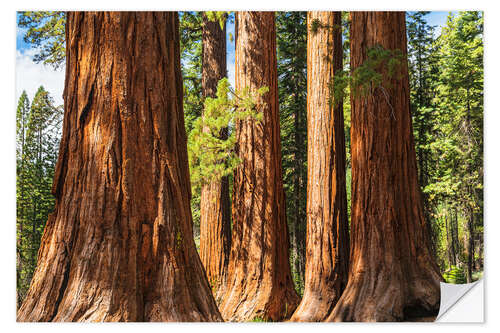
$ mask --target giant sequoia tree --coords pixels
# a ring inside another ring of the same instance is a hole
[[[227,283],[220,308],[221,312],[225,319],[243,321],[258,317],[264,319],[279,320],[290,316],[299,302],[291,277],[288,255],[289,240],[287,230],[282,175],[278,108],[275,16],[274,12],[237,12],[236,17],[236,91],[245,89],[256,90],[262,87],[268,87],[270,91],[258,99],[257,109],[264,114],[261,122],[254,119],[238,120],[235,125],[237,140],[237,151],[242,162],[235,171],[232,204],[233,232]]]
[[[67,14],[66,35],[67,44],[65,93],[65,110],[62,141],[52,189],[56,199],[55,212],[49,216],[42,240],[37,266],[28,294],[18,313],[18,321],[200,321],[221,319],[212,295],[193,241],[186,142],[182,108],[182,87],[180,65],[177,14],[172,12],[157,13],[137,12],[72,12]]]
[[[342,100],[335,100],[330,88],[333,83],[335,72],[342,69],[341,12],[308,12],[308,39],[307,46],[308,74],[307,95],[308,127],[308,170],[306,263],[304,296],[292,319],[298,321],[320,321],[325,319],[333,309],[347,283],[349,245],[345,172],[345,144]],[[320,28],[316,30],[312,28],[313,24],[319,24]]]
[[[440,296],[439,283],[442,279],[432,256],[417,178],[417,170],[409,102],[408,72],[406,58],[405,12],[353,12],[351,26],[351,69],[355,70],[367,60],[370,49],[377,46],[387,50],[398,50],[404,57],[399,66],[398,75],[389,75],[388,68],[376,68],[382,73],[383,81],[378,85],[371,85],[366,94],[351,97],[352,108],[351,123],[352,176],[351,255],[348,285],[328,320],[347,321],[387,321],[402,320],[425,314],[436,314],[439,308]]]
[[[229,257],[231,235],[229,189],[228,176],[220,178],[202,186],[201,190],[200,213],[200,256],[206,271],[208,279],[212,287],[218,289],[223,282],[226,273]],[[203,45],[202,80],[203,96],[215,98],[219,81],[226,76],[226,27],[224,19],[222,29],[219,21],[208,20],[204,13],[202,40]],[[227,139],[229,129],[224,128],[220,134],[221,139]]]

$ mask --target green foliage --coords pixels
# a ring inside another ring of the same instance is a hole
[[[332,29],[332,32],[335,28],[336,29],[342,30],[342,26],[340,25],[333,25],[323,24],[318,18],[312,20],[310,30],[313,34],[315,34],[321,29]]]
[[[400,78],[401,74],[401,66],[406,59],[402,51],[397,49],[393,50],[386,49],[379,45],[377,45],[367,50],[367,57],[361,65],[354,69],[350,73],[344,70],[340,70],[335,73],[333,82],[328,83],[331,91],[329,103],[342,103],[346,94],[347,87],[354,97],[366,97],[374,93],[377,88],[381,90],[389,103],[386,88],[391,86],[390,83],[392,79]]]
[[[408,12],[407,17],[408,51],[408,61],[410,92],[410,104],[413,121],[413,130],[418,171],[418,178],[421,188],[428,186],[430,181],[430,167],[432,163],[429,145],[433,130],[432,126],[436,108],[432,100],[434,92],[432,83],[438,80],[437,57],[434,34],[434,27],[428,25],[425,19],[429,12]],[[435,219],[435,223],[431,223],[433,209],[429,199],[429,195],[424,191],[422,195],[424,212],[424,216],[431,226],[431,238],[433,250],[437,256],[439,262],[444,264],[445,253],[442,242],[437,239],[442,230],[439,219]]]
[[[58,69],[65,61],[66,50],[65,47],[65,32],[66,16],[65,12],[59,11],[24,11],[18,13],[18,25],[22,28],[28,28],[23,40],[27,43],[32,45],[38,52],[34,57],[34,61],[50,65]]]
[[[268,87],[262,87],[254,91],[246,89],[236,93],[230,88],[229,79],[225,78],[219,81],[217,88],[217,98],[208,97],[205,99],[203,116],[195,120],[188,139],[188,151],[192,186],[198,188],[205,184],[229,175],[241,162],[235,149],[236,139],[234,131],[226,138],[220,134],[230,126],[239,120],[248,121],[262,121],[263,113],[259,110],[264,104],[260,97],[269,91]]]
[[[179,12],[179,23],[181,63],[181,68],[183,80],[183,101],[184,119],[186,130],[188,137],[193,127],[193,123],[200,117],[203,109],[202,86],[201,76],[202,74],[202,25],[203,23],[202,12]],[[199,188],[192,188],[191,208],[193,219],[194,229],[193,227],[194,236],[199,238],[200,210],[200,205],[201,193]]]
[[[457,269],[463,269],[468,259],[466,242],[470,236],[466,227],[467,222],[472,219],[474,224],[472,237],[478,239],[482,232],[483,180],[483,22],[482,12],[461,12],[455,17],[450,14],[446,25],[437,38],[434,34],[434,28],[427,25],[424,18],[429,12],[413,12],[408,14],[408,45],[411,104],[419,180],[422,188],[426,217],[431,223],[434,248],[439,264],[443,270],[452,264],[448,259],[451,246],[455,243],[457,254]],[[452,228],[452,224],[459,224]]]
[[[181,65],[183,81],[183,90],[184,94],[183,102],[186,130],[188,134],[191,130],[194,122],[200,116],[203,109],[202,86],[201,80],[202,70],[202,25],[203,23],[202,12],[180,12],[180,37]]]
[[[291,242],[290,261],[293,281],[298,294],[302,295],[304,284],[303,272],[305,268],[306,205],[307,183],[307,33],[307,12],[276,12],[277,45],[278,85],[280,120],[280,126],[283,180],[288,228]]]
[[[477,271],[479,272],[474,272],[472,276],[472,281],[476,281],[482,278],[484,273],[483,271]]]
[[[439,62],[438,60],[439,78],[435,87],[436,97],[432,100],[436,107],[436,121],[433,125],[435,140],[429,144],[429,150],[435,157],[437,165],[436,171],[432,176],[432,181],[425,190],[430,194],[431,200],[436,200],[444,197],[449,198],[475,211],[481,211],[481,205],[476,202],[482,201],[483,109],[483,69],[482,16],[477,12],[463,12],[456,18],[449,17],[447,27],[443,28],[442,34],[436,42],[438,48]]]
[[[443,278],[445,279],[446,283],[461,284],[466,283],[466,277],[463,269],[456,266],[451,266],[449,270],[444,273],[443,274]]]
[[[223,30],[225,25],[225,23],[228,17],[231,13],[230,11],[206,11],[205,13],[207,17],[208,20],[214,22],[219,22],[221,30]]]
[[[54,107],[52,99],[44,88],[40,86],[30,107],[26,92],[21,95],[17,110],[17,147],[16,154],[17,174],[16,201],[17,215],[16,219],[17,225],[17,280],[18,302],[19,306],[26,293],[36,265],[37,255],[41,237],[49,213],[54,209],[54,199],[51,193],[52,182],[58,150],[62,116],[62,109]]]

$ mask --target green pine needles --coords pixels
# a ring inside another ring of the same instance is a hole
[[[367,59],[360,66],[353,70],[351,74],[344,70],[340,70],[335,73],[334,79],[329,83],[330,95],[330,103],[341,103],[346,95],[346,89],[349,88],[354,97],[365,97],[374,93],[376,89],[380,89],[389,104],[388,94],[385,88],[389,86],[391,79],[397,79],[401,77],[401,67],[406,59],[403,53],[398,49],[392,50],[386,49],[379,45],[377,45],[367,50]]]
[[[214,22],[218,22],[220,26],[221,30],[223,31],[226,20],[230,14],[232,12],[228,11],[206,11],[205,13],[208,20],[209,21]]]
[[[241,162],[235,151],[236,139],[234,130],[228,136],[229,129],[239,120],[261,121],[264,114],[258,110],[263,104],[259,101],[261,96],[268,92],[268,87],[262,87],[254,91],[245,88],[240,92],[234,92],[231,88],[227,78],[223,78],[218,84],[216,98],[205,98],[203,116],[198,118],[194,123],[188,139],[188,152],[192,186],[196,188],[202,185],[229,175]]]
[[[337,24],[330,25],[326,24],[323,24],[320,20],[316,18],[317,19],[313,19],[311,23],[310,29],[313,34],[316,34],[319,30],[320,29],[332,29],[333,32],[336,28],[337,29],[340,31],[342,30],[342,26]]]

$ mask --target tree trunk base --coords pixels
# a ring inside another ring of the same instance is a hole
[[[290,319],[291,322],[320,322],[324,320],[331,312],[335,303],[332,299],[339,298],[326,294],[320,295],[322,294],[311,295],[304,292],[304,296],[300,304]]]
[[[292,314],[296,308],[300,300],[295,292],[287,292],[287,290],[279,291],[281,295],[277,295],[263,285],[262,284],[261,289],[257,285],[257,289],[251,288],[249,293],[247,288],[243,287],[229,291],[229,298],[226,290],[226,297],[220,307],[220,311],[225,321],[235,322],[247,322],[256,319],[267,321],[282,321],[288,319]]]
[[[387,275],[376,277],[359,274],[350,280],[342,296],[331,314],[326,321],[342,322],[340,321],[374,322],[418,321],[414,318],[436,317],[439,311],[440,299],[440,291],[439,280],[434,281],[421,279],[410,282],[404,278]]]

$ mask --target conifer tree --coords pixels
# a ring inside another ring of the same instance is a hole
[[[463,246],[466,255],[460,260],[467,265],[467,281],[471,282],[476,259],[475,250],[476,238],[480,250],[482,238],[476,236],[482,234],[483,172],[483,19],[481,12],[460,12],[456,17],[450,16],[437,42],[438,54],[439,81],[437,81],[435,102],[437,106],[437,116],[433,126],[436,138],[431,145],[435,160],[431,182],[426,189],[431,199],[452,202],[452,208],[464,221]]]
[[[419,184],[422,190],[422,198],[424,209],[424,215],[430,234],[431,245],[433,253],[436,257],[437,253],[436,244],[439,231],[435,224],[431,222],[433,208],[430,205],[428,195],[424,190],[429,183],[430,173],[431,157],[429,149],[433,130],[432,126],[435,116],[435,106],[433,102],[433,97],[434,91],[432,82],[437,79],[437,73],[434,40],[434,28],[428,25],[425,18],[430,12],[419,12],[407,13],[408,53],[411,111],[418,171],[418,178]]]
[[[54,198],[51,192],[52,182],[58,150],[62,115],[60,108],[55,107],[52,99],[47,91],[41,85],[36,94],[30,107],[26,93],[21,95],[17,112],[17,136],[18,140],[17,159],[17,210],[18,232],[17,238],[18,268],[18,307],[24,297],[27,290],[37,262],[37,258],[40,241],[46,219],[53,209],[54,205]]]
[[[26,272],[29,262],[26,254],[24,250],[28,239],[25,239],[25,234],[24,230],[29,222],[26,214],[29,203],[28,198],[28,179],[26,155],[26,133],[30,107],[30,103],[26,91],[23,91],[19,99],[16,114],[16,198],[16,228],[17,232],[16,243],[16,279],[17,301],[17,307],[19,307],[24,297],[29,283],[30,277]]]
[[[306,110],[307,78],[306,39],[307,35],[306,12],[278,12],[276,18],[277,40],[278,51],[277,55],[278,69],[278,78],[280,117],[280,126],[283,160],[283,181],[286,199],[286,212],[290,233],[291,247],[290,260],[295,286],[298,292],[302,294],[304,284],[306,229],[307,160],[307,114]]]

